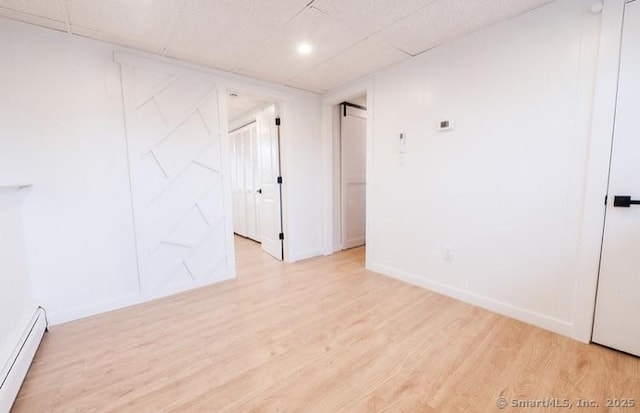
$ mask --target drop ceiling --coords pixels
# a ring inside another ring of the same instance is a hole
[[[415,56],[429,49],[476,30],[534,9],[553,0],[0,0],[0,15],[34,24],[72,33],[260,79],[321,93],[350,82],[358,78]],[[295,50],[301,41],[312,43],[314,49],[309,55],[301,56]]]
[[[231,91],[227,97],[228,107],[228,122],[231,123],[243,117],[269,105],[270,103],[259,98],[246,95]]]

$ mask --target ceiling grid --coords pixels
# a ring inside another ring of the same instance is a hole
[[[495,23],[527,12],[553,0],[269,0],[55,0],[0,0],[0,16],[146,51],[189,62],[320,93],[324,92],[422,53],[427,50]],[[297,45],[304,41],[313,47],[313,52],[303,56],[296,52]]]

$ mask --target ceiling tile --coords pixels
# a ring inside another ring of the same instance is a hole
[[[22,0],[0,0],[0,15],[5,17],[59,30],[67,30],[66,15],[62,2],[47,0],[34,0],[30,1]]]
[[[58,1],[46,0],[0,0],[0,9],[7,9],[32,15],[59,21],[64,22],[66,21],[66,15],[62,3]]]
[[[279,83],[283,83],[292,78],[318,65],[333,56],[345,50],[364,38],[326,14],[310,6],[297,16],[263,47],[258,59],[249,59],[235,70],[239,73]],[[313,51],[308,55],[300,55],[296,49],[299,43],[304,41],[310,43],[313,47]]]
[[[319,92],[323,92],[348,83],[367,74],[387,67],[406,59],[410,56],[373,38],[369,38],[357,44],[345,51],[333,57],[316,67],[289,81],[288,85]]]
[[[118,43],[127,45],[126,40],[132,40],[132,46],[146,45],[147,50],[158,53],[163,51],[165,45],[173,29],[174,24],[182,9],[185,0],[65,0],[73,32],[81,34],[92,33],[104,33],[103,37],[119,39]]]
[[[255,57],[256,53],[266,41],[274,36],[285,24],[306,7],[308,0],[281,0],[274,2],[267,2],[259,0],[228,0],[222,1],[188,0],[176,26],[166,52],[168,56],[204,64],[229,71],[251,56]]]
[[[51,19],[34,15],[28,14],[21,12],[13,10],[0,8],[0,17],[4,17],[15,20],[39,26],[53,29],[61,31],[67,31],[68,29],[66,22]]]
[[[348,1],[334,0],[315,0],[312,5],[350,27],[365,36],[369,36],[383,29],[409,15],[423,7],[433,2],[435,0],[406,0],[402,1],[394,0],[352,0]]]
[[[73,33],[246,75],[256,78],[316,91],[331,89],[407,58],[396,49],[414,55],[478,29],[536,8],[552,0],[231,0],[0,0],[0,15],[38,25],[66,31],[69,23]],[[300,56],[295,49],[301,41],[311,42],[315,50],[308,56]]]
[[[452,39],[497,22],[527,12],[553,0],[438,0],[433,3],[382,31],[377,36],[384,41],[411,54],[415,55]]]

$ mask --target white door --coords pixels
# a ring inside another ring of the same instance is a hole
[[[615,126],[605,227],[593,334],[592,341],[640,356],[640,1],[627,3],[625,9]],[[626,195],[639,204],[629,204],[629,198],[615,198]]]
[[[346,116],[341,115],[341,144],[342,224],[342,233],[343,249],[365,245],[366,189],[366,111],[346,106]]]
[[[255,220],[252,239],[260,243],[262,238],[261,227],[261,204],[262,198],[260,194],[260,189],[262,184],[261,173],[261,161],[259,139],[258,135],[257,122],[253,125],[251,133],[252,161],[251,167],[253,176],[253,186],[252,195],[255,208],[254,214]]]
[[[243,129],[240,129],[229,134],[230,144],[234,149],[234,154],[232,160],[232,173],[233,177],[231,181],[236,183],[232,188],[232,198],[234,225],[234,232],[239,235],[247,237],[246,204],[245,187]]]
[[[238,165],[241,153],[236,148],[236,141],[239,135],[235,132],[229,132],[229,144],[231,185],[232,199],[233,223],[233,227],[234,233],[239,233],[241,224],[240,221],[241,217],[238,212],[239,208],[239,186]]]
[[[256,129],[255,122],[249,126],[247,126],[243,134],[243,146],[244,154],[243,165],[245,173],[245,182],[246,186],[244,195],[246,208],[246,236],[254,240],[259,241],[257,227],[257,189],[255,179],[254,163],[257,157],[256,136]]]
[[[276,117],[275,107],[271,106],[260,113],[257,120],[258,132],[258,140],[260,148],[261,184],[259,189],[261,193],[260,212],[260,226],[262,249],[279,260],[283,260],[283,242],[280,236],[282,232],[281,201],[281,184],[277,181],[281,176],[279,146],[279,128],[275,122]]]
[[[260,242],[259,208],[260,198],[258,192],[260,186],[259,151],[256,122],[255,122],[228,133],[234,150],[230,157],[234,166],[232,180],[233,207],[234,215],[234,232],[238,234]]]

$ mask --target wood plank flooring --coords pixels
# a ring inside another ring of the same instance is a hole
[[[587,345],[365,270],[363,247],[294,264],[279,263],[260,251],[257,244],[237,237],[238,279],[55,327],[46,334],[15,405],[13,412],[351,412],[418,412],[567,411],[564,407],[515,408],[513,398],[542,406],[552,398],[569,399],[575,411],[640,412],[640,359],[595,345]],[[606,408],[607,399],[635,398],[635,408]],[[578,399],[593,400],[600,407],[578,408]],[[498,397],[506,397],[507,409],[499,410],[495,404]]]

